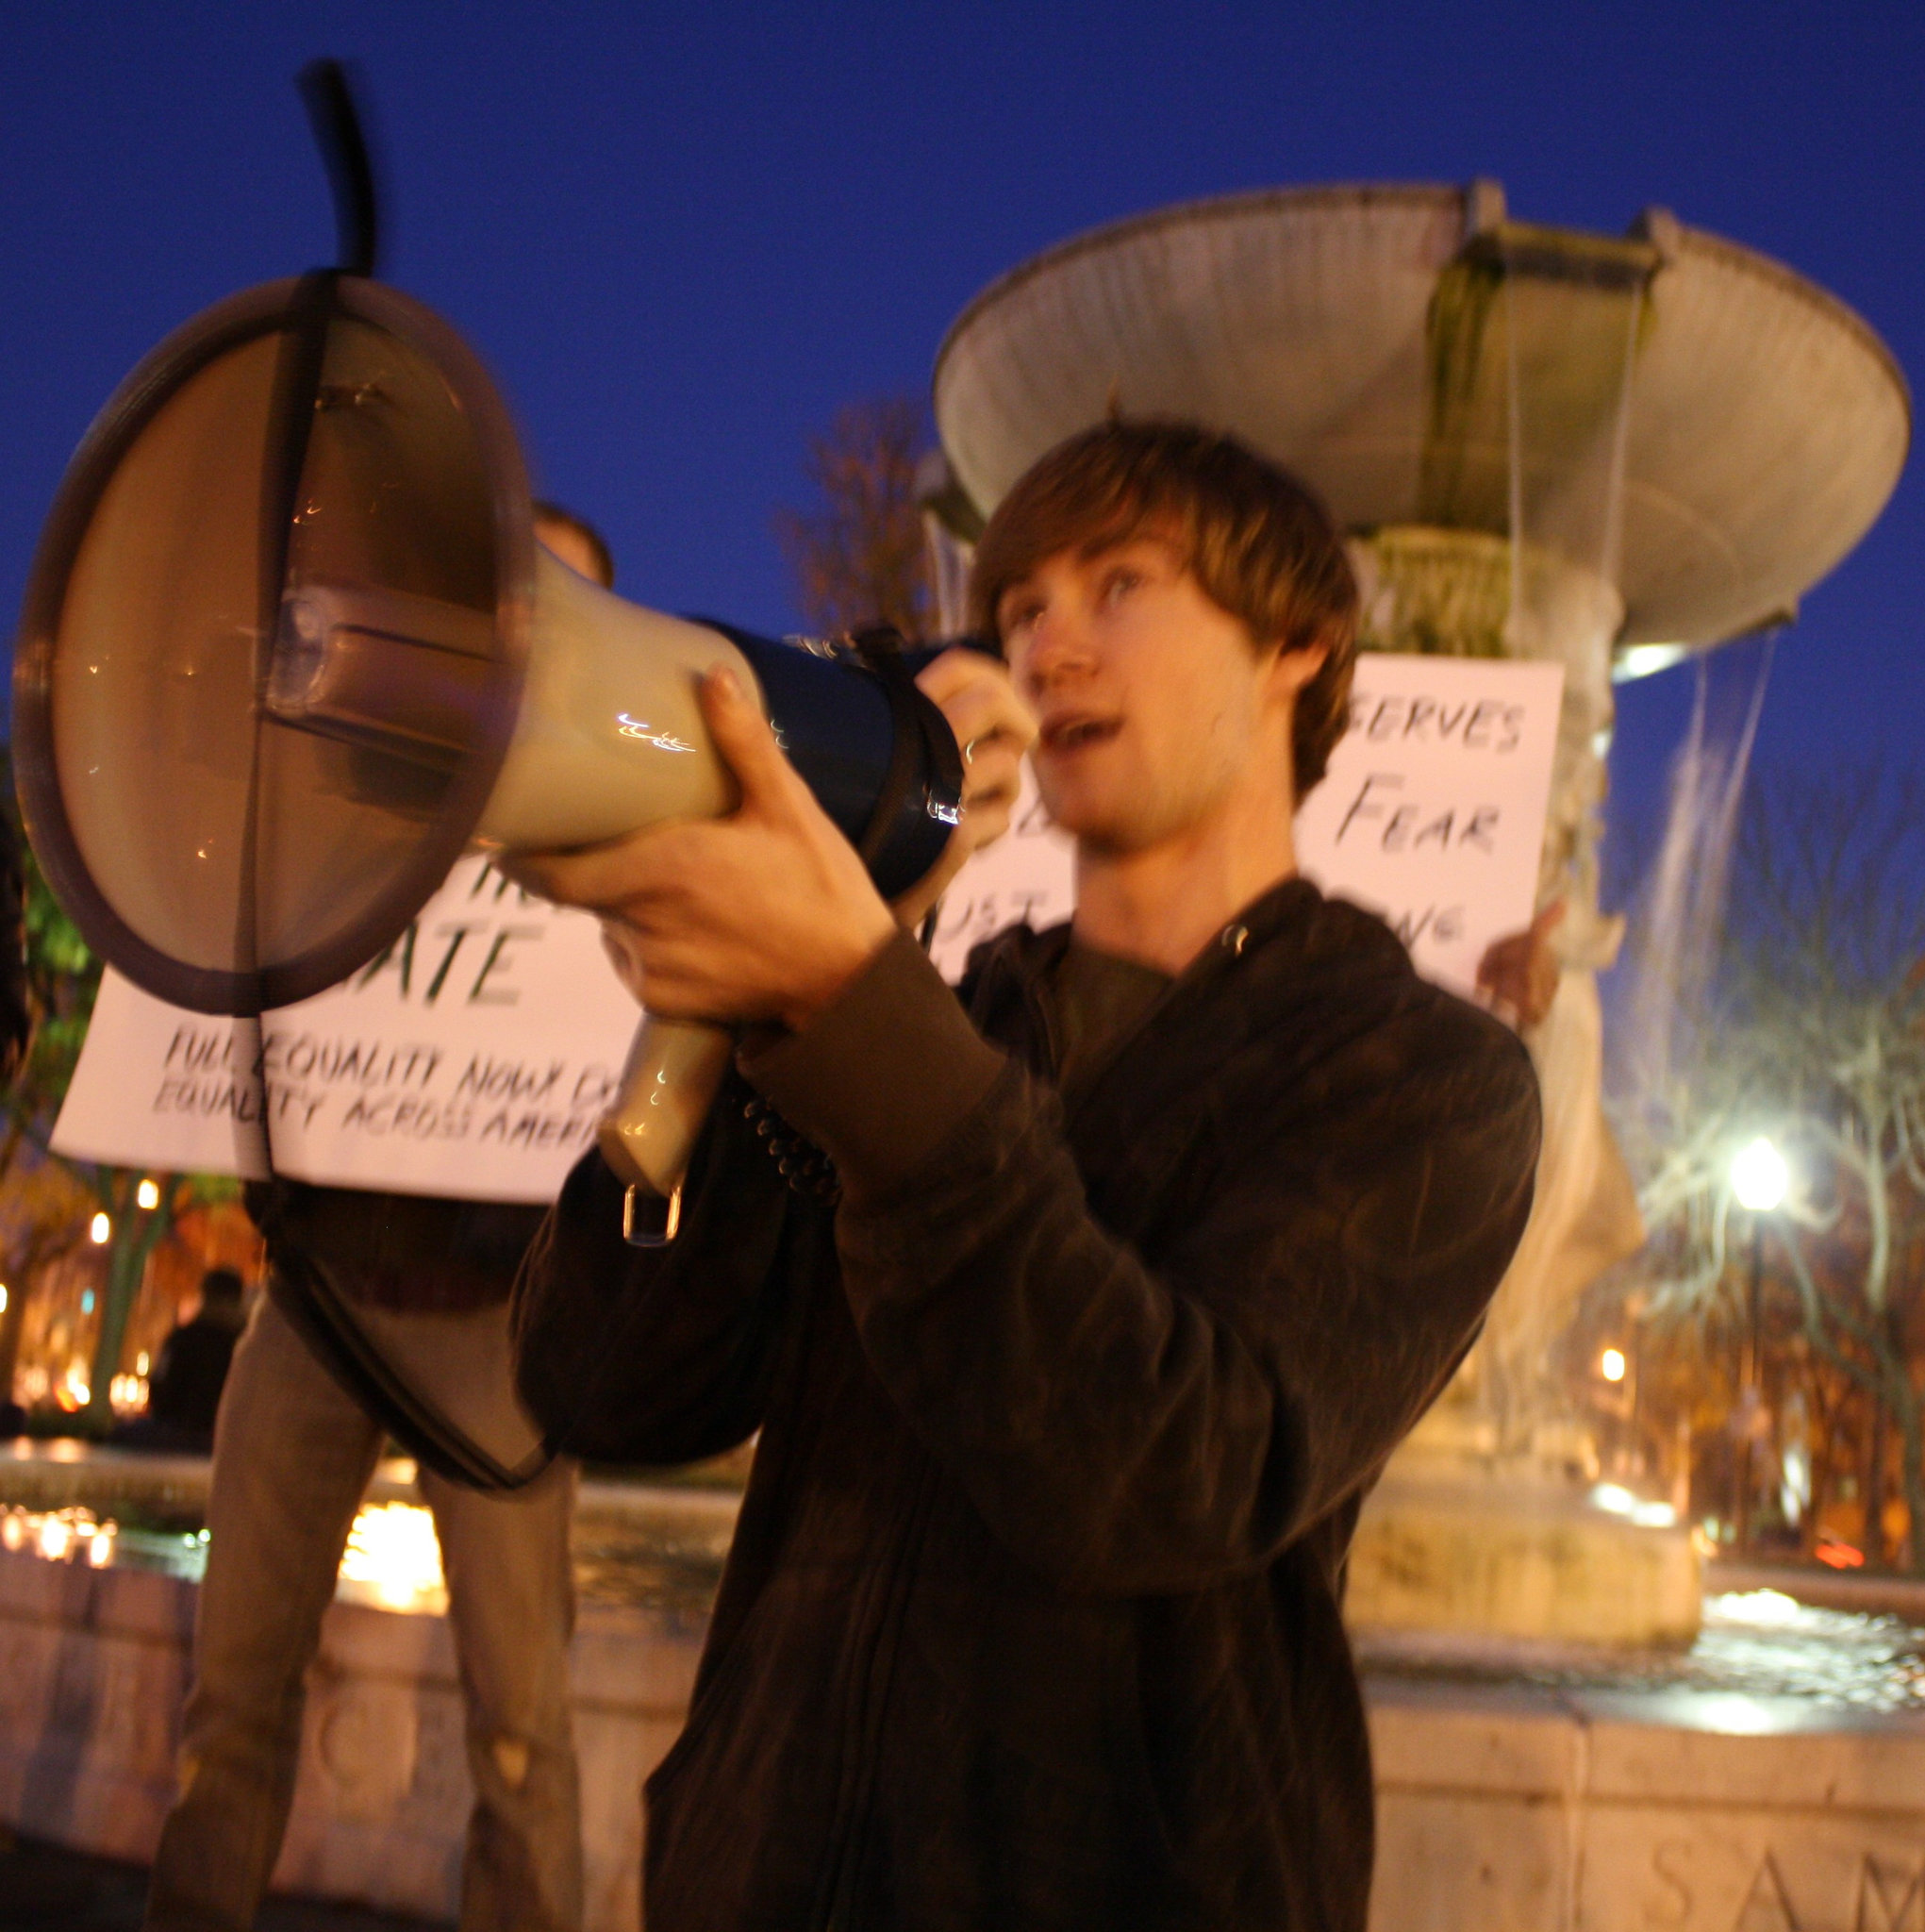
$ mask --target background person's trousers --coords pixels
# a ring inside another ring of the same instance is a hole
[[[184,1710],[179,1792],[162,1832],[146,1911],[148,1932],[247,1932],[284,1835],[299,1759],[306,1670],[314,1656],[346,1537],[383,1445],[384,1432],[330,1376],[266,1295],[237,1350],[219,1410],[208,1515],[209,1544],[194,1634],[194,1681]],[[568,1703],[568,1649],[574,1607],[568,1540],[573,1492],[573,1467],[557,1467],[514,1497],[485,1497],[422,1471],[420,1486],[436,1520],[465,1703],[467,1754],[476,1790],[463,1868],[460,1932],[577,1932],[583,1907],[578,1792]]]

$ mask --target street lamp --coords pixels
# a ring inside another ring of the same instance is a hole
[[[1749,1336],[1741,1375],[1740,1411],[1746,1425],[1739,1465],[1739,1485],[1734,1514],[1735,1541],[1741,1550],[1748,1542],[1753,1472],[1753,1438],[1762,1414],[1761,1309],[1762,1283],[1762,1247],[1764,1217],[1783,1205],[1790,1183],[1786,1160],[1769,1139],[1761,1135],[1751,1140],[1732,1158],[1729,1178],[1733,1195],[1751,1216],[1751,1262],[1748,1299]]]
[[[1789,1186],[1789,1170],[1783,1156],[1768,1138],[1760,1135],[1741,1148],[1733,1158],[1730,1170],[1732,1191],[1739,1205],[1755,1215],[1775,1210],[1783,1203]]]

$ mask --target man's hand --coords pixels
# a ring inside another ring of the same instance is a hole
[[[609,958],[631,992],[662,1017],[742,1022],[776,1020],[799,1029],[851,983],[896,927],[920,921],[969,857],[1006,831],[1035,725],[1000,662],[956,648],[933,660],[918,677],[919,687],[938,705],[965,753],[963,818],[936,869],[891,909],[878,897],[862,862],[788,763],[758,710],[726,671],[705,679],[700,699],[715,745],[741,786],[741,805],[727,818],[655,826],[581,853],[505,855],[499,869],[534,893],[597,912]]]
[[[741,805],[726,818],[659,825],[580,853],[508,855],[500,869],[531,892],[598,913],[610,958],[630,991],[662,1017],[738,1022],[779,1021],[798,1030],[839,994],[897,929],[861,861],[781,752],[766,721],[732,674],[724,669],[704,678],[699,697],[714,743],[740,785]]]
[[[914,926],[933,908],[966,861],[1006,833],[1021,784],[1021,761],[1037,737],[1036,720],[1016,693],[1006,667],[974,649],[956,647],[933,659],[917,676],[918,687],[942,712],[964,756],[962,820],[935,869],[892,906],[904,925]]]
[[[1561,966],[1551,945],[1551,934],[1565,916],[1565,903],[1559,899],[1541,910],[1527,928],[1494,941],[1485,950],[1478,968],[1476,984],[1495,1013],[1518,1031],[1527,1031],[1542,1022],[1556,993]]]

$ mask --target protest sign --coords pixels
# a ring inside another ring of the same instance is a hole
[[[1526,926],[1534,914],[1562,695],[1563,667],[1546,663],[1366,653],[1358,657],[1348,730],[1295,823],[1299,868],[1325,891],[1380,913],[1404,941],[1419,973],[1463,995],[1473,991],[1477,965],[1490,941]]]
[[[53,1144],[70,1157],[163,1171],[265,1174],[265,1135],[275,1173],[320,1183],[504,1201],[551,1200],[613,1096],[638,1011],[603,956],[594,920],[524,896],[478,858],[465,858],[396,943],[337,989],[265,1017],[258,1044],[247,1024],[180,1011],[108,973]],[[1419,972],[1468,993],[1485,946],[1532,917],[1563,678],[1554,665],[1368,654],[1359,658],[1350,727],[1296,824],[1299,865],[1327,891],[1380,912],[1410,947]],[[1068,918],[1075,903],[1071,843],[1049,820],[1027,773],[1009,837],[965,867],[944,900],[931,950],[947,978],[959,978],[971,947],[1012,922],[1043,927]]]
[[[1021,793],[1013,811],[1009,835],[967,863],[943,896],[930,950],[935,963],[952,984],[960,979],[971,949],[1007,925],[1025,923],[1039,930],[1069,918],[1074,905],[1073,843],[1050,819],[1037,792],[1033,772],[1025,760]]]
[[[525,896],[477,857],[463,859],[394,945],[336,989],[265,1016],[257,1043],[251,1024],[187,1012],[153,998],[108,971],[53,1141],[71,1158],[170,1171],[265,1174],[270,1145],[274,1171],[311,1182],[503,1201],[550,1201],[612,1098],[639,1011],[604,957],[594,919]]]
[[[1550,664],[1367,653],[1358,658],[1348,730],[1295,824],[1299,868],[1325,891],[1379,912],[1403,939],[1420,973],[1463,994],[1472,991],[1477,962],[1491,941],[1525,926],[1533,913],[1561,702],[1563,669]],[[947,978],[959,978],[971,947],[1012,921],[1026,920],[1038,929],[1070,917],[1075,904],[1071,843],[1049,822],[1027,774],[1010,837],[964,867],[945,899],[932,951]]]

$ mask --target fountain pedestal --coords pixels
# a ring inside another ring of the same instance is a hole
[[[1544,1452],[1499,1454],[1491,1427],[1455,1405],[1435,1409],[1399,1451],[1365,1507],[1347,1571],[1346,1618],[1366,1655],[1418,1658],[1553,1657],[1576,1648],[1687,1648],[1699,1631],[1702,1590],[1701,1563],[1686,1530],[1604,1508],[1592,1501],[1588,1482],[1565,1459]]]

